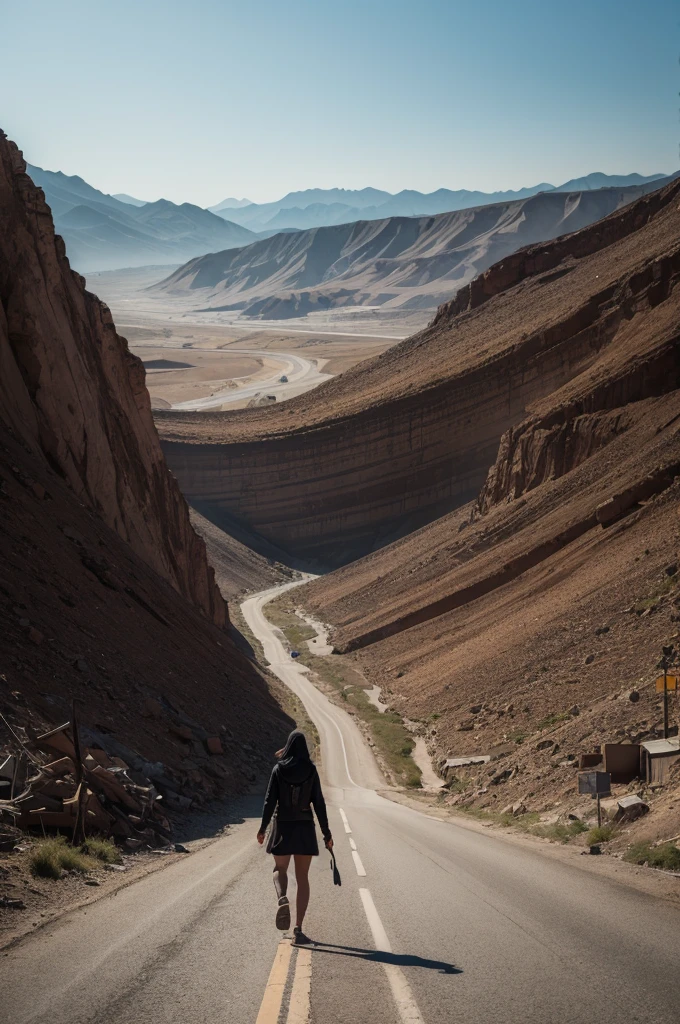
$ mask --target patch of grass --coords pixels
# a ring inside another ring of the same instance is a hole
[[[678,584],[679,578],[677,574],[670,576],[665,576],[662,582],[656,589],[653,595],[638,601],[633,605],[633,610],[639,614],[648,609],[653,609],[657,608],[662,598],[674,591]]]
[[[565,843],[587,831],[587,826],[581,821],[542,823],[538,812],[529,812],[516,816],[495,811],[471,807],[462,809],[466,814],[481,821],[504,827],[513,827],[524,833],[547,839],[551,841]]]
[[[596,845],[611,841],[616,834],[616,828],[612,825],[604,825],[591,828],[586,839],[587,845]]]
[[[486,809],[471,807],[462,809],[466,814],[480,821],[505,827],[515,827],[523,831],[528,831],[529,827],[539,821],[539,815],[535,812],[528,812],[524,814],[516,816]]]
[[[415,745],[415,741],[399,714],[390,711],[380,712],[369,700],[365,689],[367,682],[348,657],[340,655],[318,656],[310,652],[305,641],[316,635],[315,631],[295,615],[296,602],[291,595],[285,594],[267,605],[265,611],[268,619],[282,630],[290,647],[299,651],[299,661],[311,668],[321,681],[332,687],[336,698],[350,705],[369,731],[377,752],[389,771],[399,783],[409,788],[419,788],[421,784],[421,772],[411,755]]]
[[[80,848],[82,852],[104,863],[111,864],[119,863],[121,859],[120,853],[114,842],[99,836],[92,836],[87,838]]]
[[[68,844],[64,836],[59,836],[38,842],[31,852],[29,859],[29,865],[32,874],[37,877],[59,879],[65,869],[83,873],[87,873],[95,867],[97,862],[81,850]]]
[[[647,842],[639,842],[632,845],[624,855],[624,861],[640,865],[647,864],[652,867],[670,871],[680,871],[680,849],[674,843],[668,842],[655,847]]]
[[[637,602],[633,606],[633,608],[636,613],[641,613],[648,609],[656,609],[659,603],[659,597],[648,597],[650,598],[643,599]]]
[[[531,834],[557,842],[565,843],[587,831],[587,827],[580,819],[566,823],[557,822],[545,824],[537,824],[529,829]]]
[[[536,729],[539,731],[567,720],[571,717],[569,712],[563,712],[561,713],[555,713],[548,716],[537,724]]]

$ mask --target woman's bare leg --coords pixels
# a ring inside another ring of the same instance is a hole
[[[277,895],[279,899],[287,895],[288,875],[288,869],[290,861],[290,855],[274,855],[274,859],[273,880]]]
[[[301,928],[308,905],[310,894],[310,888],[308,875],[312,859],[312,855],[294,855],[295,870],[297,887],[296,902],[296,927]]]

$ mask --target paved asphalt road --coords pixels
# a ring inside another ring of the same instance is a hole
[[[334,375],[318,371],[315,363],[305,358],[289,353],[236,348],[227,350],[229,354],[239,354],[263,358],[270,362],[277,361],[279,365],[270,378],[264,378],[240,387],[226,387],[220,391],[207,397],[179,402],[172,405],[173,410],[196,411],[203,411],[267,394],[275,395],[277,402],[306,392]],[[287,376],[287,382],[280,383],[281,376]]]
[[[306,929],[316,944],[294,951],[273,928],[274,905],[270,859],[255,843],[259,806],[251,806],[227,836],[85,910],[74,912],[10,949],[0,960],[0,1020],[19,1024],[33,1020],[53,1024],[200,1024],[305,1024],[511,1024],[676,1023],[680,1012],[680,915],[671,905],[574,866],[533,844],[519,845],[500,835],[444,823],[377,795],[384,782],[353,720],[319,693],[285,652],[261,608],[277,589],[244,602],[243,611],[276,673],[302,697],[321,734],[325,788],[343,886],[334,888],[325,851],[312,868],[312,900]]]

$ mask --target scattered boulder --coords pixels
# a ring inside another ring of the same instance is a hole
[[[171,733],[183,740],[190,742],[193,738],[192,730],[187,725],[178,725],[174,723],[170,723],[168,728]]]
[[[640,699],[640,692],[636,689],[632,689],[628,694],[628,700],[633,703],[637,703]]]
[[[468,719],[465,719],[458,722],[457,731],[472,731],[474,728],[474,722]]]
[[[159,701],[153,698],[145,698],[143,705],[143,713],[145,717],[160,718],[163,714],[163,708]]]
[[[593,663],[595,659],[595,655],[593,654],[588,654],[584,660],[584,665],[589,665]]]

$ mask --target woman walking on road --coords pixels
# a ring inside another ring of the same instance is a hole
[[[257,836],[258,843],[263,844],[266,830],[274,814],[273,822],[266,850],[274,856],[274,883],[278,900],[276,927],[286,931],[291,923],[290,907],[287,894],[289,859],[294,858],[297,887],[296,902],[296,924],[294,929],[293,944],[304,944],[310,941],[301,930],[309,899],[310,892],[308,875],[312,857],[318,855],[319,851],[312,811],[313,807],[323,835],[326,848],[332,850],[333,843],[317,768],[311,760],[305,736],[300,730],[294,730],[289,736],[284,748],[277,752],[278,762],[272,771],[265,799],[261,824]]]

